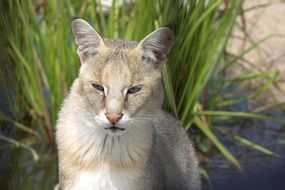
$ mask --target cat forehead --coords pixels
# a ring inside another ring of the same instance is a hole
[[[113,40],[105,39],[104,40],[104,44],[108,47],[113,49],[114,50],[131,49],[137,47],[138,43],[139,42],[133,41],[124,40],[118,39]]]
[[[135,61],[134,60],[134,59],[138,59],[141,54],[140,53],[137,49],[138,44],[139,43],[135,41],[131,41],[116,39],[118,40],[112,40],[104,39],[104,48],[100,48],[102,49],[98,52],[98,54],[91,58],[90,59],[89,63],[94,66],[103,67],[108,63],[117,62],[119,67],[121,62],[127,64]]]
[[[130,43],[125,43],[117,40],[107,44],[110,46],[105,51],[97,54],[97,55],[90,59],[88,63],[82,65],[80,70],[81,75],[85,75],[85,77],[90,78],[101,78],[105,76],[109,76],[106,78],[129,77],[134,77],[134,81],[137,78],[142,78],[145,74],[150,75],[154,72],[157,72],[157,69],[154,69],[153,65],[143,60],[140,52],[136,50],[136,44],[132,42]],[[113,44],[116,43],[116,45]]]

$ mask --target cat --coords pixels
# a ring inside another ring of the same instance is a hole
[[[182,190],[187,189],[196,190],[200,189],[200,180],[197,157],[194,149],[190,140],[177,120],[170,115],[162,111],[161,107],[163,102],[164,92],[162,81],[162,67],[172,46],[174,39],[174,34],[168,27],[160,27],[139,42],[122,40],[113,40],[103,39],[85,20],[77,19],[72,22],[72,28],[77,46],[77,51],[81,64],[79,75],[72,85],[69,95],[65,99],[60,111],[56,129],[56,140],[58,148],[59,183],[62,190],[93,190],[97,189],[112,190]]]

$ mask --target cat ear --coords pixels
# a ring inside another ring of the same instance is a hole
[[[138,46],[141,50],[143,59],[145,59],[153,63],[157,64],[161,64],[167,61],[167,56],[173,44],[174,38],[174,36],[173,31],[166,27],[161,27],[151,33],[142,40],[140,41]]]
[[[103,40],[99,34],[94,30],[90,24],[85,21],[81,19],[77,19],[73,21],[72,22],[72,29],[75,39],[75,41],[77,45],[77,53],[80,59],[81,63],[82,64],[87,61],[90,57],[92,57],[97,54],[100,50],[100,46],[103,46],[104,44]]]

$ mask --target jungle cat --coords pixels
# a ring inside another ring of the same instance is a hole
[[[147,36],[140,42],[121,40],[113,40],[103,39],[85,20],[77,19],[72,22],[72,29],[77,47],[77,51],[81,64],[79,75],[72,85],[70,92],[64,101],[58,119],[56,137],[58,147],[59,165],[59,179],[60,189],[67,190],[178,190],[200,190],[200,180],[198,168],[198,163],[194,149],[188,137],[177,120],[161,110],[164,94],[162,79],[162,67],[171,48],[174,40],[173,32],[167,27],[159,28]]]

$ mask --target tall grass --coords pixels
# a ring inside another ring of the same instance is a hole
[[[39,2],[15,0],[14,1],[4,0],[1,3],[2,13],[0,18],[1,32],[5,37],[6,49],[10,59],[1,61],[0,80],[4,90],[9,107],[9,113],[1,113],[1,128],[8,128],[7,124],[16,128],[16,134],[21,133],[21,135],[7,135],[1,134],[0,139],[11,143],[10,147],[21,147],[25,149],[16,155],[21,159],[26,160],[35,159],[30,164],[35,167],[39,166],[38,160],[49,164],[49,157],[53,158],[53,168],[55,168],[54,151],[47,150],[44,145],[55,148],[54,135],[54,127],[60,105],[72,82],[76,77],[80,66],[70,28],[71,21],[77,17],[87,20],[103,36],[109,38],[119,38],[139,40],[159,26],[168,26],[175,32],[175,43],[163,72],[166,97],[164,108],[180,119],[186,129],[194,126],[199,131],[196,135],[207,139],[217,147],[232,164],[241,170],[239,163],[236,159],[219,140],[211,129],[212,118],[220,115],[230,117],[245,117],[263,119],[272,119],[255,114],[220,112],[215,111],[222,104],[226,104],[220,99],[219,94],[230,81],[220,80],[219,75],[229,63],[236,62],[236,58],[229,60],[224,59],[226,45],[243,1],[239,0],[229,2],[222,0],[180,0],[174,1],[166,0],[114,1],[107,13],[97,0],[90,0],[80,1],[52,0]],[[56,180],[55,176],[46,181],[44,177],[37,177],[39,179],[17,183],[18,185],[25,184],[29,187],[35,187],[36,181],[45,181],[45,187],[40,189],[50,189]],[[213,93],[211,100],[206,106],[200,102],[202,95],[206,88],[212,89]],[[273,80],[275,76],[261,73],[257,73],[256,77],[269,77]],[[55,169],[52,169],[50,175],[56,176]],[[21,156],[25,152],[31,155]],[[277,121],[284,123],[284,119]],[[30,172],[25,170],[21,174]],[[205,111],[206,107],[210,111]],[[264,87],[263,91],[268,88]]]

